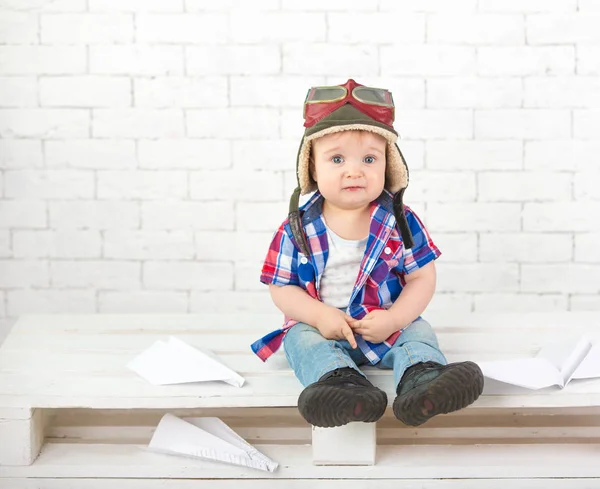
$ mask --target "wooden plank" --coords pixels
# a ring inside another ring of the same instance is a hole
[[[279,327],[283,324],[283,314],[278,312],[268,313],[236,312],[221,312],[217,313],[187,314],[30,314],[22,315],[15,324],[11,334],[26,334],[33,335],[51,331],[55,333],[60,332],[75,333],[83,329],[98,333],[108,333],[115,332],[119,334],[125,331],[144,333],[146,331],[172,331],[176,332],[180,329],[190,331],[214,330],[218,332],[251,330],[268,332]]]
[[[110,353],[129,354],[133,357],[151,346],[154,342],[167,339],[171,334],[197,348],[207,348],[217,353],[251,353],[250,345],[260,337],[261,333],[247,329],[236,333],[214,331],[206,332],[190,330],[180,331],[176,334],[167,328],[160,331],[150,331],[141,330],[118,334],[109,332],[93,332],[83,328],[70,333],[53,333],[51,329],[42,334],[10,334],[0,350],[0,352],[8,352],[37,351],[45,356],[58,356],[66,352],[95,353]],[[536,352],[541,347],[551,341],[557,341],[577,335],[584,334],[594,341],[600,340],[600,331],[574,327],[567,331],[563,328],[554,330],[546,328],[534,331],[510,330],[503,328],[474,329],[463,331],[444,330],[437,333],[441,350],[456,353],[464,353],[470,355],[474,352],[495,354],[502,353],[508,358]],[[514,341],[514,334],[519,334],[519,342]]]
[[[41,356],[30,350],[6,350],[0,356],[0,372],[12,373],[17,372],[44,372],[48,368],[48,362],[52,362],[52,372],[65,372],[82,371],[91,373],[128,371],[125,366],[136,355],[126,352],[114,352],[111,356],[110,352],[91,352],[69,351],[55,352]],[[242,374],[246,373],[291,370],[282,351],[271,357],[267,362],[263,362],[250,351],[238,352],[228,352],[214,351],[223,363]],[[467,359],[478,362],[506,359],[507,354],[500,352],[491,353],[477,352],[472,354],[456,353],[446,350],[444,353],[449,363]],[[531,352],[524,352],[523,355],[531,356],[536,352],[532,350]],[[369,367],[363,365],[360,369]],[[41,366],[47,365],[46,369]]]
[[[0,439],[2,442],[0,445],[0,465],[30,465],[35,460],[39,453],[44,440],[44,413],[39,409],[34,410],[30,410],[30,417],[26,419],[13,419],[0,417]]]
[[[232,330],[268,332],[281,326],[283,315],[274,309],[271,313],[236,312],[226,313],[176,314],[86,314],[75,315],[56,314],[22,315],[13,327],[11,334],[49,332],[81,330],[85,328],[91,331],[96,327],[98,332],[105,332],[113,330],[121,331],[123,327],[138,330],[158,329],[175,331],[180,328],[198,331],[205,329],[216,329],[220,332]],[[571,329],[582,326],[591,329],[600,326],[600,313],[596,311],[555,311],[557,312],[500,313],[476,312],[449,314],[441,312],[426,312],[423,316],[436,328],[474,328],[478,329],[499,328],[517,328],[521,330],[531,328],[548,328]]]
[[[68,375],[113,375],[132,374],[126,367],[127,363],[162,336],[158,334],[153,340],[143,339],[134,335],[123,337],[108,335],[100,335],[82,334],[67,338],[56,336],[51,339],[39,338],[35,340],[22,337],[20,347],[14,340],[11,346],[3,348],[0,355],[0,372],[9,374],[21,372],[25,375],[30,374],[38,376],[54,376],[69,382]],[[526,356],[532,356],[547,340],[531,337],[523,337],[520,351],[513,346],[514,341],[504,333],[486,334],[458,334],[440,335],[440,343],[450,362],[469,359],[475,361],[493,360]],[[184,335],[184,340],[192,345],[208,347],[216,353],[224,363],[242,374],[256,372],[265,372],[285,370],[290,371],[283,353],[276,355],[269,361],[263,364],[249,349],[250,336],[237,338],[231,346],[226,336],[206,336],[196,335]],[[236,352],[221,348],[240,348],[242,351]]]
[[[115,376],[124,374],[131,375],[131,371],[125,367],[134,355],[122,353],[74,352],[56,352],[51,355],[40,356],[31,351],[21,351],[11,350],[3,352],[0,358],[0,373],[31,375],[55,375],[60,378],[70,374],[87,374],[95,376],[103,374]],[[217,353],[222,363],[244,376],[249,374],[277,372],[294,375],[283,354],[274,356],[267,362],[262,362],[252,353]],[[461,361],[468,357],[471,361],[501,360],[507,355],[498,354],[456,355],[446,352],[446,356],[449,362]],[[369,375],[379,375],[392,376],[391,370],[382,370],[362,365],[361,369],[371,373]]]
[[[463,410],[445,415],[436,416],[429,421],[427,425],[444,426],[475,426],[483,423],[495,426],[562,426],[568,424],[575,426],[600,426],[600,407],[581,408],[521,409],[481,408],[474,407],[468,412]],[[163,416],[164,410],[158,409],[128,410],[75,409],[51,410],[53,423],[58,426],[84,426],[120,423],[128,425],[154,424]],[[300,415],[296,407],[260,407],[238,408],[225,408],[175,409],[169,412],[181,417],[217,416],[235,424],[252,420],[278,425],[289,425],[297,422],[306,423]],[[398,422],[389,409],[378,422],[388,425]]]
[[[535,409],[529,408],[517,409],[487,408],[481,409],[473,406],[468,412],[464,410],[445,415],[436,416],[429,421],[428,425],[444,426],[451,425],[471,426],[480,424],[484,421],[494,426],[509,426],[564,425],[567,421],[574,426],[600,426],[600,407],[578,408],[545,408]],[[131,410],[130,409],[61,409],[51,410],[54,425],[70,425],[68,426],[114,423],[118,420],[127,425],[155,424],[162,416],[165,410],[157,409]],[[275,424],[288,423],[302,420],[296,407],[254,407],[242,408],[220,407],[220,408],[174,409],[169,412],[179,417],[221,417],[235,423],[254,419]],[[389,409],[378,423],[392,423],[396,421]]]
[[[342,489],[398,489],[398,480],[370,480],[367,487],[364,480],[332,480],[296,479],[283,482],[279,479],[231,480],[198,480],[120,479],[110,479],[110,489],[196,489],[200,488],[213,489],[282,489],[317,489],[321,488]],[[402,479],[401,489],[506,489],[507,485],[519,489],[597,489],[600,484],[600,479],[571,478],[567,479],[529,478],[509,479],[484,479],[468,480],[463,478],[451,480]],[[0,487],[14,489],[107,489],[107,479],[50,479],[46,478],[24,479],[0,479]]]
[[[68,316],[58,315],[26,316],[19,320],[1,349],[26,349],[39,344],[53,346],[48,351],[68,351],[78,348],[91,351],[105,350],[134,352],[156,340],[171,335],[184,336],[186,340],[202,339],[200,344],[221,351],[248,351],[249,344],[261,335],[276,327],[272,315],[263,315],[261,320],[254,320],[262,326],[252,326],[252,316],[249,320],[239,313],[227,315],[219,314],[193,316],[183,315],[146,316],[130,315],[96,315]],[[497,336],[497,341],[492,342],[493,348],[509,352],[518,352],[521,347],[525,351],[538,347],[546,341],[542,332],[560,336],[576,334],[586,331],[598,337],[594,325],[600,323],[600,313],[579,315],[574,313],[554,316],[540,315],[520,315],[520,322],[510,322],[511,315],[496,315],[492,316],[464,315],[461,326],[434,326],[439,335],[442,347],[451,351],[465,345],[464,338],[455,335],[468,332],[474,348],[470,351],[489,350],[490,342],[478,344],[490,334]],[[512,330],[531,333],[517,344],[508,333]],[[116,337],[120,338],[116,345],[110,338]],[[265,321],[270,321],[271,325],[265,328]],[[72,341],[65,341],[63,337],[67,337]],[[241,325],[231,329],[231,325]],[[76,344],[72,345],[73,337]]]
[[[376,428],[377,444],[411,445],[416,444],[463,444],[484,443],[488,444],[511,443],[600,443],[600,427],[517,427],[513,428],[499,427],[471,427],[407,429],[399,424],[392,428]],[[129,443],[148,443],[156,426],[111,426],[106,427],[69,427],[51,428],[47,434],[47,442],[63,441],[82,441],[97,443],[113,443],[125,441]],[[237,426],[234,430],[250,443],[288,444],[311,443],[311,427],[277,427],[261,426],[253,427]],[[356,449],[352,446],[353,454]],[[312,440],[314,446],[314,436]]]
[[[27,374],[0,373],[0,405],[7,407],[77,408],[84,407],[122,409],[139,408],[162,409],[216,407],[242,407],[295,406],[302,387],[291,372],[245,375],[246,384],[241,388],[215,382],[162,386],[153,386],[132,372],[121,375],[100,375],[96,377],[75,373],[63,379]],[[555,389],[540,391],[515,390],[516,394],[483,395],[474,404],[479,407],[531,408],[552,407],[584,407],[600,405],[600,378],[573,382],[563,389]],[[395,397],[395,390],[390,373],[382,373],[377,370],[367,372],[372,383],[387,392],[390,405]]]
[[[464,411],[434,418],[420,427],[406,426],[397,421],[389,409],[377,424],[377,444],[396,444],[400,445],[421,444],[530,443],[600,443],[600,416],[597,409],[585,411],[576,410],[563,414],[558,409],[548,414],[506,410],[499,411],[472,409],[470,415],[464,415]],[[131,411],[59,410],[52,416],[52,420],[46,431],[47,440],[93,443],[148,443],[164,411]],[[177,410],[172,413],[181,417],[218,416],[241,436],[252,443],[286,444],[311,443],[311,427],[300,415],[296,409],[262,409],[250,408],[237,410],[227,409]]]
[[[84,329],[76,334],[62,334],[33,336],[23,335],[13,337],[2,346],[2,351],[22,352],[36,350],[44,356],[57,356],[65,352],[106,353],[114,352],[130,354],[132,358],[151,346],[154,342],[167,339],[170,334],[168,330],[146,334],[105,334],[89,332]],[[509,332],[505,329],[501,330],[460,332],[442,332],[437,334],[441,350],[457,353],[504,353],[508,358],[536,352],[542,346],[550,341],[558,341],[571,336],[562,330],[554,332],[548,329],[532,334],[520,333],[520,342],[514,343],[514,336],[518,331]],[[247,331],[234,334],[219,332],[207,333],[187,331],[174,336],[195,347],[206,348],[216,353],[231,353],[236,352],[251,353],[250,345],[259,338],[260,334]],[[590,332],[585,334],[595,341],[600,340],[600,332]]]
[[[257,445],[258,449],[282,464],[274,474],[264,473],[252,469],[147,452],[141,446],[129,445],[46,444],[36,462],[31,467],[0,467],[0,478],[50,478],[55,477],[78,478],[114,478],[231,479],[317,479],[324,478],[347,479],[417,479],[480,478],[484,479],[545,478],[600,478],[600,466],[597,462],[600,455],[600,446],[591,444],[545,445],[413,446],[409,447],[379,446],[376,466],[312,466],[311,446]]]
[[[5,348],[0,355],[0,372],[21,371],[43,371],[43,365],[55,372],[84,371],[96,372],[105,370],[110,371],[123,370],[126,364],[151,345],[141,344],[137,338],[130,338],[130,346],[125,349],[123,344],[112,352],[109,346],[111,342],[116,343],[122,340],[116,337],[105,337],[103,341],[105,349],[98,349],[98,345],[93,346],[93,338],[89,336],[86,344],[82,344],[81,339],[63,338],[63,342],[56,341],[56,349],[40,351],[41,343],[23,343],[23,348]],[[468,359],[480,361],[496,360],[535,355],[541,345],[524,343],[521,349],[500,350],[501,343],[498,350],[490,351],[489,345],[485,350],[476,348],[477,344],[473,346],[472,354],[466,346],[474,344],[466,334],[451,340],[456,344],[456,348],[448,347],[441,349],[450,361],[458,361]],[[208,348],[232,368],[244,371],[265,370],[288,367],[282,350],[264,363],[244,344],[237,352],[232,349]],[[209,345],[196,335],[193,340],[185,340],[193,345],[201,343],[205,345]],[[477,343],[484,343],[483,339],[478,339]],[[507,342],[504,346],[508,349],[511,347]],[[497,339],[492,335],[489,341]],[[440,342],[446,341],[441,337]],[[50,366],[47,362],[53,362]]]

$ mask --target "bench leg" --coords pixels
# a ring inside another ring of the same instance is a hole
[[[312,436],[313,465],[374,465],[376,450],[376,423],[353,422],[341,427],[330,428],[312,427]]]
[[[44,412],[40,409],[22,409],[0,408],[0,449],[0,466],[7,465],[31,465],[39,454],[44,440]]]

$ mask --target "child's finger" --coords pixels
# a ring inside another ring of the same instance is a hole
[[[352,329],[349,327],[342,327],[342,332],[345,337],[352,347],[353,349],[357,349],[357,345]]]
[[[353,330],[355,334],[359,334],[364,337],[365,334],[368,334],[368,331],[366,329],[358,328]]]

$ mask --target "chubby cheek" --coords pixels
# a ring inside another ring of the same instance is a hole
[[[342,175],[337,172],[322,172],[318,175],[318,179],[317,181],[319,186],[326,187],[330,187],[339,186],[342,180]]]
[[[380,169],[377,169],[370,172],[369,171],[368,178],[374,183],[381,183],[385,181],[385,171],[381,171]]]
[[[374,191],[378,189],[383,190],[385,183],[385,173],[378,170],[372,172],[367,175],[369,186],[373,188]]]
[[[338,193],[340,188],[340,184],[339,181],[333,180],[319,180],[318,185],[319,190],[325,198],[332,196]]]

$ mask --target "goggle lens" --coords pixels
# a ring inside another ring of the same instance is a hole
[[[346,89],[343,87],[338,87],[334,86],[332,87],[315,87],[310,90],[307,97],[306,103],[331,102],[343,99],[346,95]]]
[[[355,87],[352,93],[355,99],[361,102],[374,105],[378,105],[390,107],[394,106],[392,97],[389,91],[382,89],[360,86],[362,87]]]

